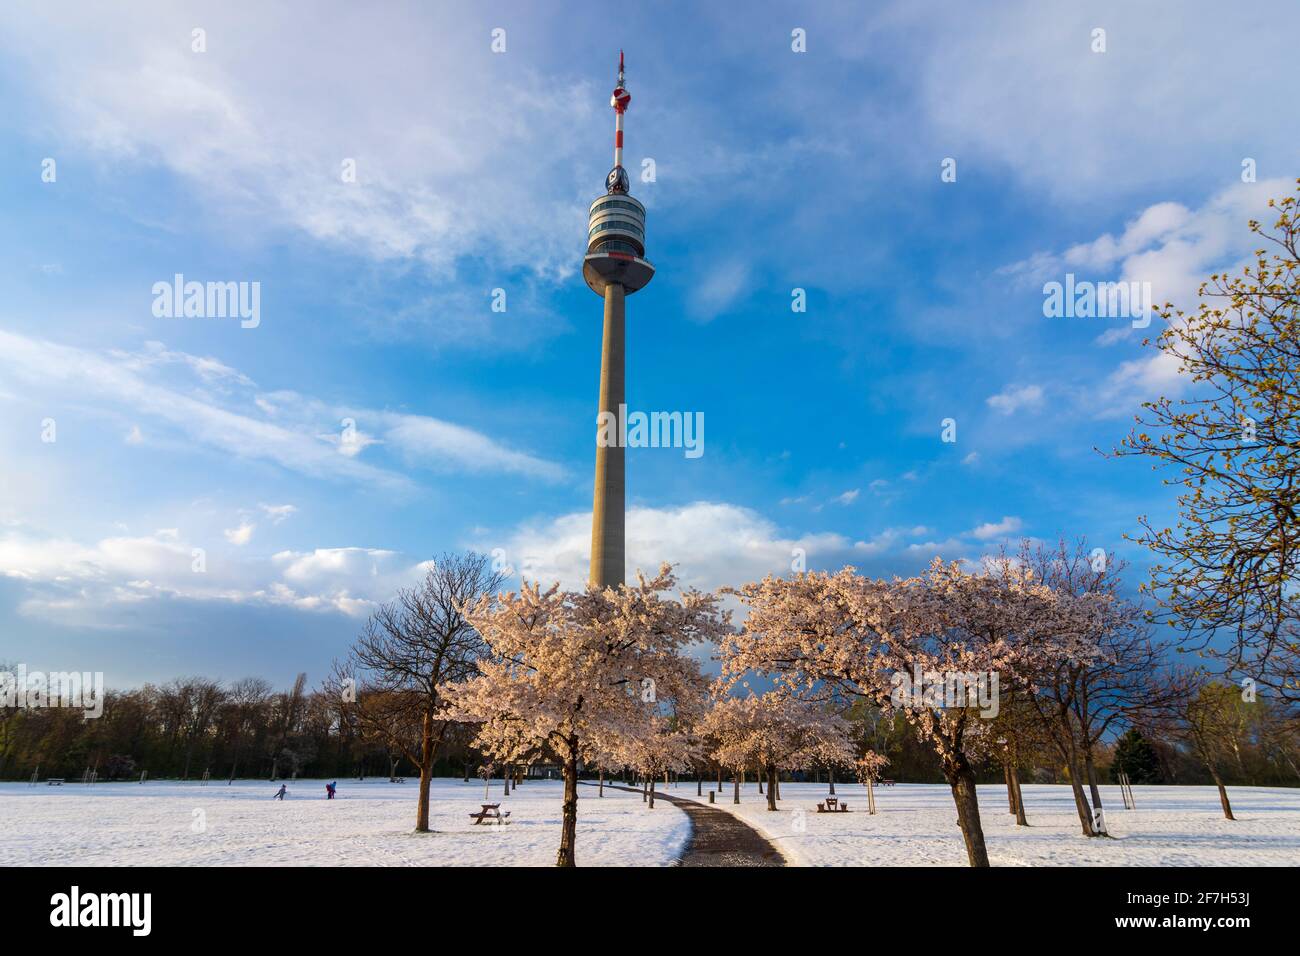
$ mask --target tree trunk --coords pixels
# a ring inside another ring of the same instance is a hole
[[[1017,826],[1029,826],[1025,813],[1023,796],[1018,775],[1018,769],[1013,763],[1009,765],[1010,777],[1014,792],[1016,822]]]
[[[761,767],[757,773],[756,771],[756,779],[758,791],[760,795],[764,793],[763,771]]]
[[[568,751],[563,764],[564,791],[562,813],[562,836],[556,865],[560,867],[576,867],[576,833],[578,790],[578,743],[576,735],[568,739]]]
[[[653,809],[655,805],[656,781],[654,777],[650,775],[649,782],[649,788],[648,795],[649,797],[648,808]]]
[[[1091,747],[1085,747],[1084,752],[1084,767],[1088,780],[1093,811],[1095,827],[1099,835],[1108,835],[1104,820],[1104,812],[1095,769]]]
[[[836,793],[833,768],[828,768],[829,795],[835,795]]]
[[[768,784],[767,791],[767,809],[775,812],[778,808],[776,802],[776,769],[774,765],[770,764],[766,767]]]
[[[957,811],[959,825],[964,839],[970,867],[990,867],[980,820],[974,773],[964,755],[959,753],[944,760],[944,772],[950,786]]]
[[[599,783],[598,796],[603,798],[604,778],[604,771],[602,767],[599,772]]]
[[[1011,776],[1012,773],[1009,759],[1003,760],[1004,780],[1007,789],[1008,805],[1008,812],[1015,815],[1017,806],[1016,795]]]
[[[419,792],[418,796],[416,832],[429,833],[429,811],[431,778],[435,745],[433,731],[433,714],[426,710],[422,717]],[[395,778],[395,762],[390,762],[390,781]]]
[[[733,793],[733,804],[740,804],[740,777],[738,772],[733,775],[734,792]]]
[[[702,775],[697,774],[697,796],[702,796]]]
[[[1235,820],[1230,804],[1226,788],[1216,768],[1211,765],[1209,768],[1212,776],[1217,787],[1225,819],[1231,820]]]
[[[723,786],[723,769],[719,763],[718,769],[717,790],[720,796]]]
[[[431,762],[426,763],[422,762],[420,769],[419,791],[418,796],[416,832],[429,832],[430,787],[431,783]]]
[[[1081,780],[1082,774],[1075,753],[1071,752],[1067,769],[1083,836],[1093,837],[1097,835],[1092,824],[1092,813],[1082,787]]]
[[[470,776],[470,762],[467,758],[464,763],[464,771],[463,782],[469,782]]]

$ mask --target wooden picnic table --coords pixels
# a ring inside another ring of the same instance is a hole
[[[494,821],[499,825],[504,824],[510,815],[510,811],[501,812],[499,803],[490,804],[486,803],[481,805],[482,809],[478,812],[470,812],[469,816],[475,820],[474,825],[478,825],[484,822],[485,819]]]
[[[848,805],[847,801],[841,803],[837,797],[827,797],[824,801],[818,804],[818,812],[848,812]]]

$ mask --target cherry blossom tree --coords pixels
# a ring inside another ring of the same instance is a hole
[[[975,785],[974,766],[997,746],[993,725],[1002,678],[1029,686],[1029,675],[1058,656],[1088,654],[1088,601],[1065,601],[1013,561],[1003,561],[979,574],[936,560],[924,574],[911,579],[887,581],[865,579],[848,567],[835,574],[804,573],[790,579],[768,578],[735,591],[750,611],[740,634],[728,638],[722,645],[723,673],[734,680],[751,671],[772,677],[780,687],[807,697],[840,698],[865,697],[886,712],[901,711],[919,737],[934,748],[951,789],[970,864],[988,866]]]
[[[642,732],[632,736],[623,736],[611,747],[622,765],[636,770],[645,781],[649,808],[653,809],[655,805],[656,784],[659,777],[689,769],[702,751],[699,741],[673,717],[655,713],[651,719],[649,727]]]
[[[844,719],[827,711],[824,707],[782,692],[771,692],[761,695],[723,698],[716,703],[703,722],[702,731],[716,742],[713,755],[721,764],[739,769],[755,765],[767,780],[768,811],[775,811],[779,792],[778,773],[816,763],[850,765],[854,757],[850,741],[851,725]]]
[[[561,591],[557,584],[544,591],[538,585],[526,583],[520,593],[509,592],[465,610],[491,649],[491,656],[474,679],[446,688],[458,716],[481,724],[475,746],[508,762],[535,748],[560,764],[564,781],[562,830],[557,866],[575,866],[578,766],[614,741],[649,735],[662,715],[661,700],[681,699],[699,679],[698,663],[682,653],[692,645],[715,643],[730,630],[729,615],[718,609],[716,597],[688,589],[675,599],[666,595],[677,586],[670,566],[665,564],[652,579],[639,574],[637,583],[616,588]]]

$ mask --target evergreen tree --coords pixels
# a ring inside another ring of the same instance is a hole
[[[1129,781],[1134,784],[1158,784],[1163,782],[1163,775],[1157,755],[1154,749],[1142,734],[1135,729],[1129,729],[1118,741],[1110,771],[1113,782],[1117,782],[1117,774],[1122,771],[1128,774]]]

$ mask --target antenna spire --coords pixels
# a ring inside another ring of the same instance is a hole
[[[622,164],[623,140],[623,117],[630,103],[631,97],[625,88],[624,71],[624,53],[620,50],[619,64],[617,85],[611,96],[611,105],[615,112],[615,133],[614,166],[607,178],[607,190],[611,193],[626,193],[628,189],[628,178]]]

